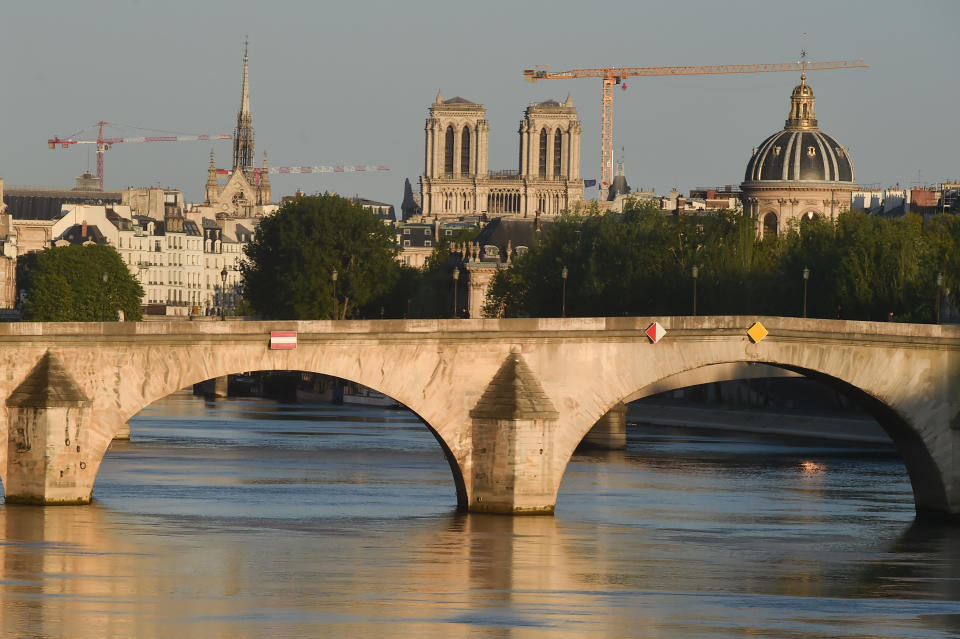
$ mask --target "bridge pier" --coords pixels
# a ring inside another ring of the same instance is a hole
[[[591,429],[584,437],[580,444],[581,448],[604,450],[624,450],[626,446],[626,420],[627,406],[623,403],[619,403],[597,421]]]
[[[513,352],[505,360],[470,415],[472,419],[472,478],[468,509],[472,512],[507,514],[553,514],[559,477],[555,476],[553,437],[559,415],[519,352]]]
[[[6,503],[49,504],[87,504],[91,498],[97,463],[88,468],[86,457],[90,452],[86,448],[91,421],[91,401],[68,374],[57,357],[48,351],[21,384],[6,401],[8,425],[6,474],[3,478]]]

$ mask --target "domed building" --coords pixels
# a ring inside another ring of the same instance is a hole
[[[832,219],[841,212],[849,209],[852,192],[855,188],[853,165],[848,151],[833,137],[819,130],[814,111],[814,95],[803,74],[799,85],[794,88],[790,100],[790,111],[783,130],[771,135],[755,148],[746,168],[744,181],[741,185],[741,196],[745,210],[756,219],[760,235],[776,234],[804,218],[811,219],[818,216],[828,216]]]

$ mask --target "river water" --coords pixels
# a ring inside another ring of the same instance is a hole
[[[650,427],[632,428],[627,451],[576,456],[566,470],[554,517],[458,516],[451,472],[435,439],[410,413],[385,409],[281,404],[253,398],[206,402],[182,391],[149,407],[131,421],[132,441],[114,442],[100,469],[91,506],[41,508],[0,504],[0,637],[125,637],[497,637],[947,637],[960,635],[960,540],[951,527],[914,522],[911,488],[901,461],[892,451]]]

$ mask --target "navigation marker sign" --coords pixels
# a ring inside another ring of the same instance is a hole
[[[645,332],[651,342],[655,344],[663,338],[667,331],[657,322],[653,322],[646,330]]]
[[[758,343],[768,335],[768,331],[760,322],[756,322],[748,329],[747,334],[753,343]]]
[[[297,331],[271,331],[270,336],[270,350],[288,350],[295,349],[297,345]]]

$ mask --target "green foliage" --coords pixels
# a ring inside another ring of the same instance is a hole
[[[139,321],[142,317],[141,302],[144,292],[113,247],[101,245],[74,245],[52,248],[22,256],[18,259],[17,278],[19,288],[27,293],[22,308],[23,319],[30,321],[112,321],[118,318],[118,309],[123,311],[125,321]]]
[[[392,230],[373,215],[349,200],[333,195],[299,197],[284,205],[274,214],[261,222],[254,240],[244,249],[247,259],[241,265],[244,295],[258,316],[269,319],[319,319],[337,317],[350,317],[390,290],[400,275],[400,265],[395,261],[396,249]],[[331,277],[335,269],[337,273],[336,283]]]
[[[567,267],[565,311],[567,316],[680,315],[693,313],[693,266],[697,266],[697,311],[701,314],[761,314],[797,316],[803,312],[804,268],[808,268],[807,316],[883,320],[891,313],[899,321],[930,321],[935,317],[936,273],[943,272],[946,287],[957,287],[960,279],[960,223],[956,216],[938,216],[926,222],[913,214],[899,219],[875,218],[859,212],[841,214],[835,222],[822,219],[807,220],[775,237],[757,240],[754,221],[745,215],[726,211],[700,216],[664,216],[653,204],[637,203],[623,214],[593,212],[559,217],[544,233],[542,240],[493,279],[484,310],[487,316],[560,316],[564,292],[561,271]]]

